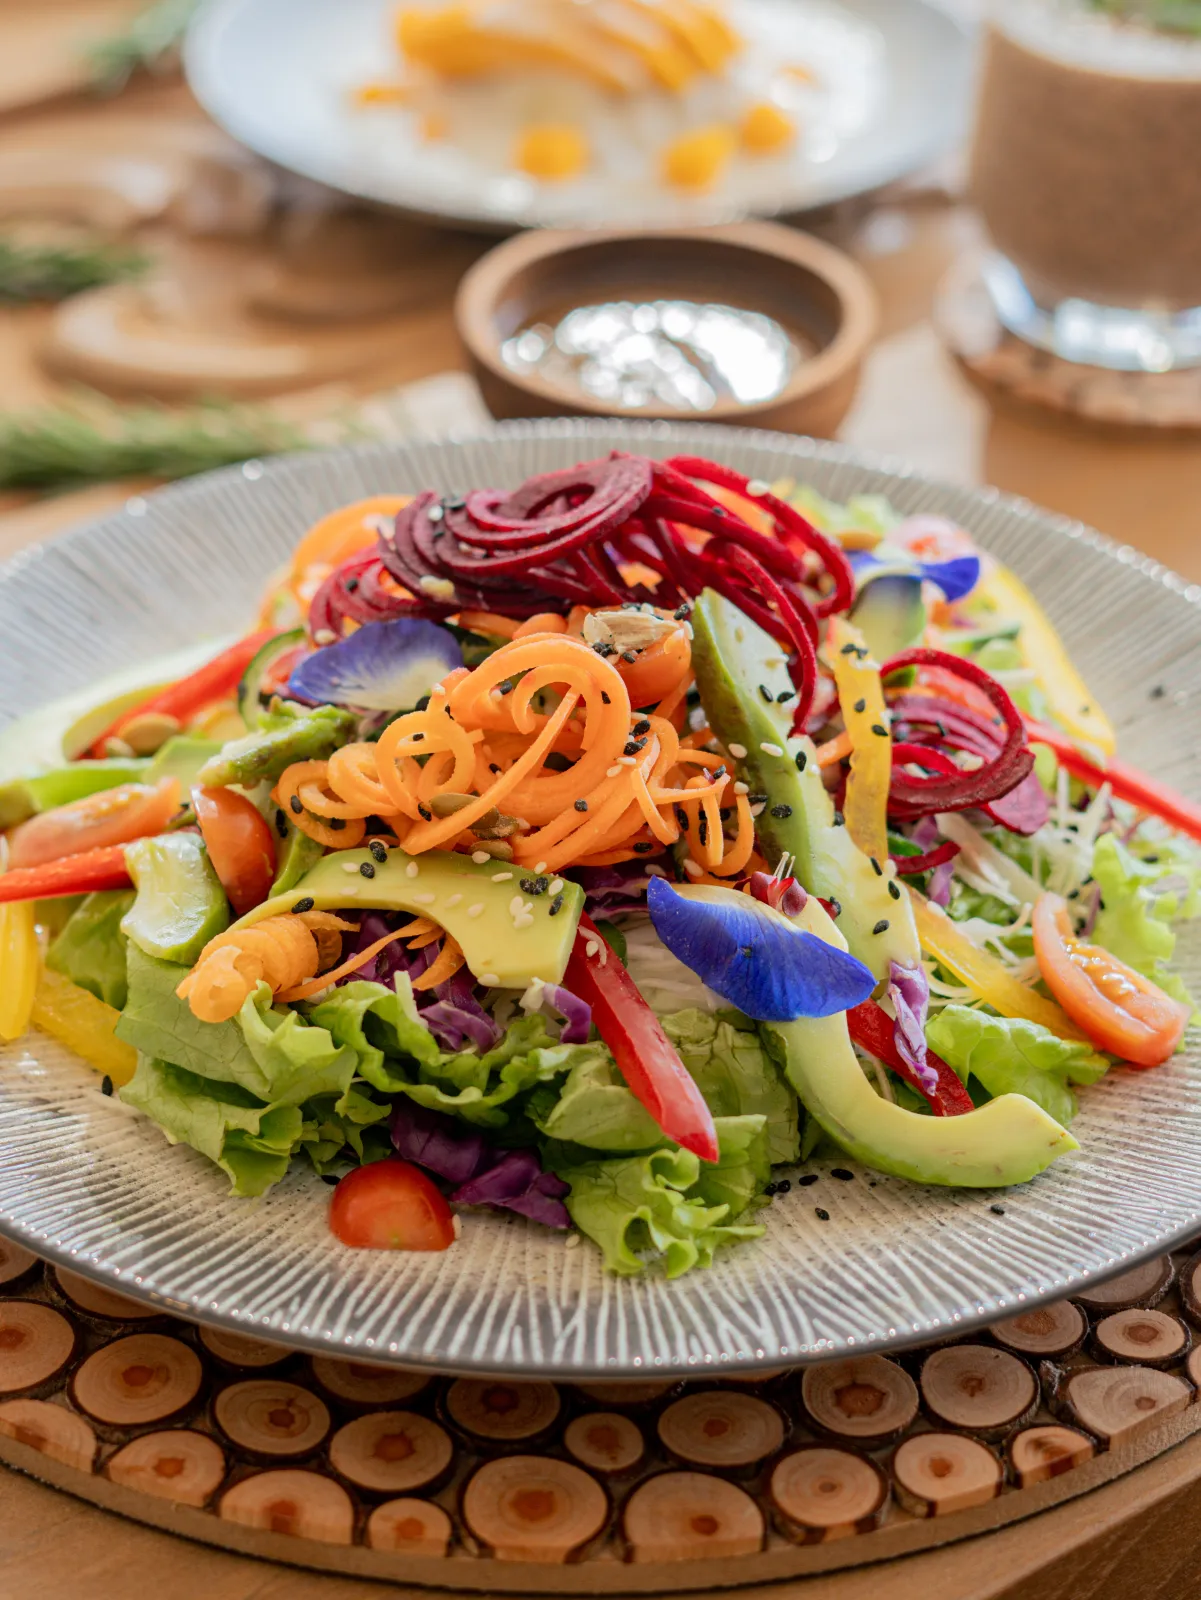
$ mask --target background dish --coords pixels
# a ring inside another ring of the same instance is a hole
[[[232,1200],[199,1156],[165,1147],[49,1042],[37,1037],[0,1057],[0,1227],[50,1258],[195,1318],[313,1348],[452,1370],[582,1375],[766,1366],[901,1344],[982,1323],[1110,1274],[1201,1227],[1201,1056],[1195,1048],[1150,1077],[1117,1072],[1087,1096],[1077,1130],[1083,1149],[1032,1185],[1005,1195],[1000,1216],[990,1194],[934,1192],[863,1174],[798,1188],[772,1206],[767,1239],[731,1254],[697,1280],[629,1282],[603,1277],[596,1258],[497,1217],[472,1217],[460,1246],[440,1259],[345,1253],[326,1232],[324,1188],[296,1175],[255,1205]],[[1190,697],[1201,691],[1199,595],[1152,563],[1081,528],[996,494],[943,487],[904,473],[866,466],[838,447],[732,430],[611,423],[550,422],[508,426],[485,438],[437,445],[379,446],[247,466],[182,485],[31,554],[0,575],[0,624],[9,647],[0,669],[0,706],[21,709],[180,642],[181,609],[195,639],[239,625],[230,596],[251,596],[316,515],[355,497],[400,487],[508,483],[616,448],[708,454],[766,480],[792,474],[838,500],[860,492],[886,493],[902,511],[940,510],[961,520],[1037,591],[1118,727],[1124,754],[1186,792],[1201,793],[1201,754],[1182,733]],[[1180,941],[1185,980],[1198,978],[1201,949],[1195,930]]]
[[[923,0],[739,0],[763,27],[779,30],[793,56],[829,75],[831,107],[791,156],[737,169],[725,185],[695,198],[666,192],[656,177],[541,184],[462,154],[449,144],[423,143],[396,108],[355,106],[354,87],[395,72],[397,58],[391,39],[392,0],[341,0],[335,8],[319,0],[213,0],[199,12],[186,43],[185,64],[192,90],[211,116],[244,144],[275,162],[350,194],[491,232],[531,226],[682,225],[798,213],[876,188],[933,159],[963,130],[968,86],[968,45],[963,31],[946,13]]]

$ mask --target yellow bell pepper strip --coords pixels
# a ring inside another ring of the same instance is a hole
[[[922,950],[956,977],[979,998],[1003,1016],[1028,1020],[1044,1027],[1060,1038],[1082,1042],[1086,1037],[1057,1004],[1039,994],[1015,977],[997,957],[975,945],[941,908],[911,889],[909,893]]]
[[[1018,645],[1027,668],[1034,673],[1056,722],[1067,731],[1076,743],[1107,758],[1113,756],[1117,742],[1114,728],[1081,677],[1047,615],[1026,587],[1010,570],[995,564],[983,577],[972,598],[973,605],[980,601],[1004,618],[1020,623]]]
[[[113,1035],[121,1013],[54,971],[43,970],[34,996],[31,1017],[33,1025],[61,1042],[119,1087],[131,1081],[137,1064],[137,1051]]]
[[[0,1040],[11,1041],[20,1038],[28,1029],[37,985],[40,959],[35,927],[34,902],[28,901],[0,906]]]
[[[870,657],[860,632],[842,617],[830,619],[827,651],[833,668],[842,712],[851,743],[850,768],[843,811],[847,829],[859,849],[882,866],[888,861],[887,806],[892,776],[892,747],[890,715],[885,700],[879,667]]]

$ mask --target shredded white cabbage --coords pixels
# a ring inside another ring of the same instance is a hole
[[[706,986],[698,976],[663,945],[649,919],[640,918],[624,924],[622,928],[627,944],[627,968],[643,996],[654,1011],[663,1015],[690,1008],[713,1013],[729,1004]]]

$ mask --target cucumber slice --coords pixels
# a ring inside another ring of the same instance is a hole
[[[230,914],[228,902],[199,835],[178,833],[140,840],[126,847],[126,864],[137,889],[136,900],[121,922],[121,931],[146,954],[160,960],[191,967],[208,941],[229,926]]]
[[[306,636],[304,628],[296,628],[270,639],[252,659],[243,676],[237,694],[238,710],[249,731],[263,726],[263,717],[266,707],[262,698],[261,687],[270,667],[284,655],[303,642]]]

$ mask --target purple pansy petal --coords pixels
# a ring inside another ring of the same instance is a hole
[[[404,618],[391,621],[367,623],[351,635],[313,652],[294,666],[287,691],[313,703],[330,703],[362,710],[395,711],[413,708],[447,673],[462,664],[460,647],[450,631],[426,619]]]

